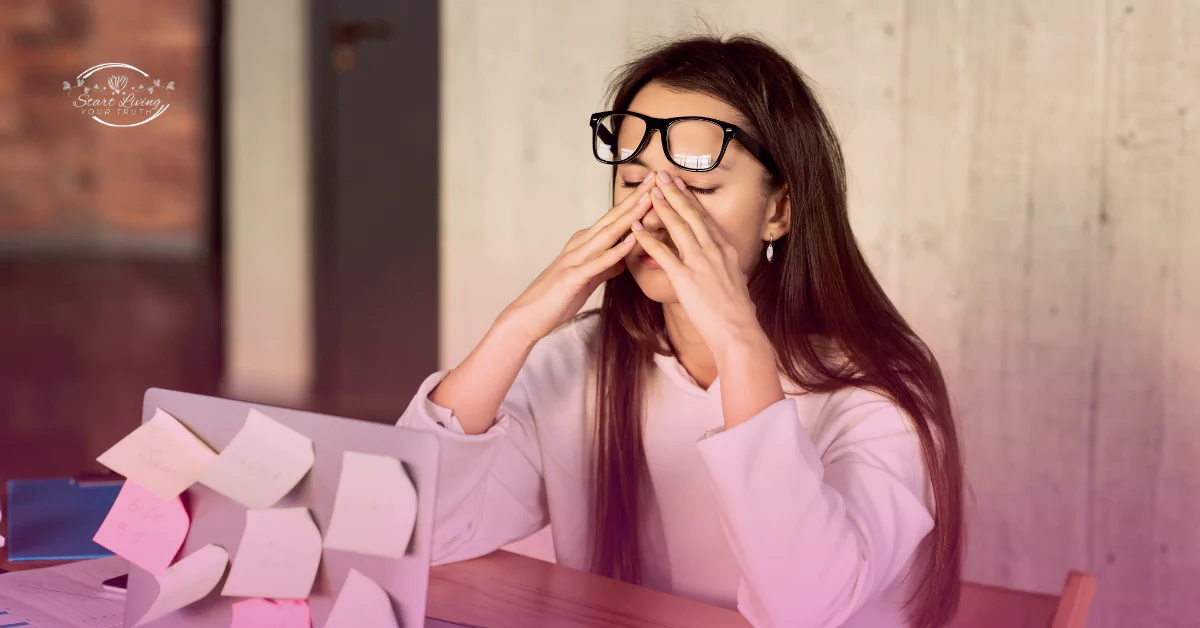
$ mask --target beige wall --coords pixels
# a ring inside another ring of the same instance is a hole
[[[241,0],[229,3],[227,45],[227,195],[225,200],[226,354],[224,393],[234,397],[284,404],[297,404],[306,400],[313,374],[309,218],[310,214],[308,144],[308,4],[301,0]]]
[[[1004,2],[861,1],[651,2],[568,3],[545,0],[521,3],[445,0],[443,4],[442,363],[450,367],[464,357],[498,313],[553,257],[570,234],[607,210],[605,172],[588,153],[586,117],[600,108],[603,79],[640,44],[693,27],[698,12],[723,31],[754,30],[783,48],[816,82],[846,145],[854,227],[869,260],[892,298],[939,355],[959,410],[972,486],[967,578],[1022,588],[1055,591],[1069,568],[1090,569],[1101,581],[1092,626],[1185,625],[1200,617],[1200,409],[1200,12],[1196,1],[1101,3],[1083,0]]]

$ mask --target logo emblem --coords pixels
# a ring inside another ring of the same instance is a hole
[[[143,125],[159,117],[170,107],[169,99],[176,88],[173,80],[163,85],[161,78],[152,78],[149,74],[134,66],[121,63],[105,63],[89,68],[75,77],[74,81],[63,81],[63,89],[70,98],[72,104],[81,114],[109,127],[131,127]]]

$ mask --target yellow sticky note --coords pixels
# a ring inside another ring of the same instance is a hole
[[[338,594],[324,628],[358,628],[368,626],[375,628],[398,628],[390,597],[375,581],[355,569],[351,568],[346,580]]]
[[[156,409],[156,414],[152,419],[139,427],[97,458],[101,464],[135,482],[165,501],[175,498],[194,483],[208,465],[216,458],[216,454],[174,417],[160,409]]]
[[[309,596],[321,558],[321,536],[307,508],[277,508],[247,511],[244,531],[222,592],[223,596],[256,597],[275,599],[305,599]]]
[[[161,575],[156,577],[159,587],[159,592],[148,611],[134,626],[140,626],[197,601],[205,597],[216,585],[224,574],[228,559],[228,553],[220,546],[210,544],[203,547],[172,565]]]
[[[263,509],[272,507],[300,481],[313,465],[315,457],[312,440],[255,409],[251,409],[242,428],[198,478],[201,483],[251,509]]]
[[[388,456],[346,451],[343,455],[343,462],[330,523],[324,539],[324,547],[398,559],[405,555],[416,519],[417,493],[398,459]]]

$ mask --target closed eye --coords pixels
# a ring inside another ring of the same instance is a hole
[[[688,185],[688,188],[694,193],[698,195],[706,195],[715,193],[720,188],[716,187],[706,188]],[[642,182],[640,181],[634,181],[622,180],[621,187],[629,189],[634,189],[640,186]]]

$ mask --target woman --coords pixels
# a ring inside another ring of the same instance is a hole
[[[955,608],[961,549],[961,460],[945,386],[935,360],[882,292],[855,243],[847,217],[844,165],[834,131],[797,68],[758,39],[699,37],[662,45],[624,67],[613,83],[611,110],[591,117],[594,155],[614,168],[614,207],[592,226],[575,233],[551,265],[499,316],[478,346],[456,369],[434,373],[424,382],[398,425],[434,432],[442,445],[434,541],[435,563],[478,557],[551,523],[558,562],[738,610],[757,626],[938,626]],[[600,310],[575,315],[601,282],[607,284]]]

